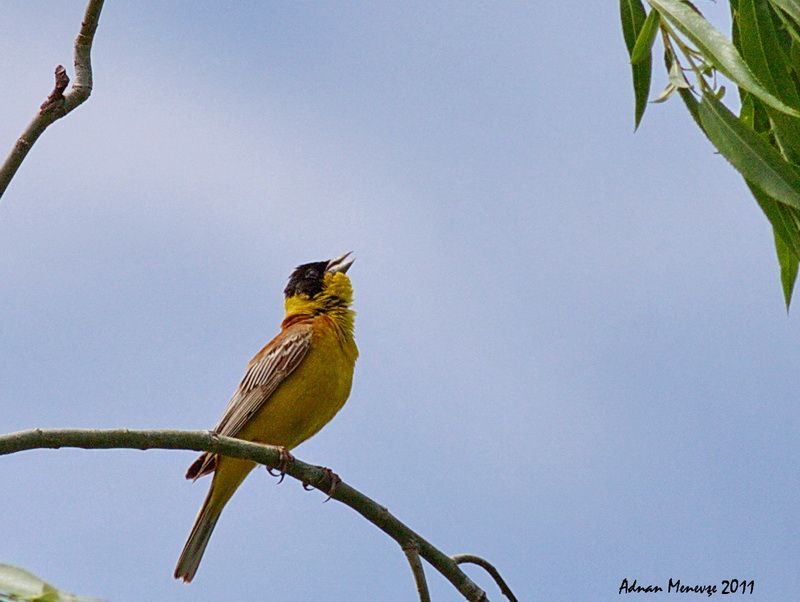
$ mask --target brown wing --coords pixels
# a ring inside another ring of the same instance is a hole
[[[283,331],[271,341],[249,362],[244,376],[228,404],[213,432],[225,436],[236,437],[248,420],[263,406],[285,378],[298,367],[309,350],[312,332],[310,323],[300,323],[292,326]],[[216,456],[204,452],[190,467],[186,474],[186,479],[196,479],[215,470]]]

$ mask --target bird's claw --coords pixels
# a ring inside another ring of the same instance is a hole
[[[323,466],[323,470],[331,481],[331,485],[327,497],[323,503],[327,502],[332,498],[335,493],[338,484],[341,483],[341,478],[329,468]]]
[[[319,467],[326,475],[330,480],[331,485],[326,498],[323,503],[329,501],[335,493],[337,485],[341,482],[341,478],[329,468],[325,467]],[[304,481],[303,480],[302,486],[307,492],[317,488],[312,485]]]
[[[272,476],[279,477],[277,484],[279,484],[284,480],[287,468],[295,459],[291,453],[284,447],[280,447],[280,462],[277,468],[278,472],[274,472],[268,465],[266,468],[267,472]]]

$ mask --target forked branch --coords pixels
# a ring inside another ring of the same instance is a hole
[[[268,467],[285,469],[285,473],[326,493],[331,491],[331,471],[318,466],[309,465],[297,459],[281,467],[281,448],[216,435],[205,431],[196,432],[168,430],[136,430],[34,429],[0,436],[0,455],[35,449],[52,449],[64,447],[74,447],[88,449],[174,449],[203,451],[250,460]],[[469,602],[487,602],[487,595],[458,566],[459,560],[449,557],[391,514],[387,509],[343,481],[339,481],[332,493],[332,498],[352,508],[396,541],[409,556],[411,562],[421,599],[424,591],[420,588],[421,563],[416,569],[412,557],[417,554],[423,558],[448,580]]]
[[[403,550],[406,555],[414,577],[420,601],[421,602],[431,602],[431,600],[423,567],[420,559],[418,546],[416,542],[409,542],[403,546]]]

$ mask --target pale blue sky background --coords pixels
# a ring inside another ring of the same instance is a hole
[[[671,576],[702,585],[736,577],[756,580],[755,600],[789,600],[800,591],[797,500],[800,412],[797,399],[798,320],[784,313],[769,227],[739,177],[700,135],[680,104],[652,105],[634,136],[630,77],[615,3],[299,3],[135,2],[108,1],[94,48],[96,90],[89,103],[45,132],[0,204],[0,410],[3,431],[58,426],[204,429],[214,425],[250,356],[277,331],[284,283],[294,265],[354,249],[360,359],[350,403],[320,435],[297,450],[298,458],[330,466],[448,552],[479,553],[497,564],[522,600],[613,600],[623,577],[664,585]],[[0,561],[25,566],[67,590],[118,600],[414,600],[415,591],[405,559],[395,545],[347,508],[256,472],[224,512],[194,584],[175,583],[171,571],[208,484],[183,481],[190,452],[63,451],[31,452],[0,459]],[[0,152],[5,153],[51,88],[54,64],[69,63],[83,1],[9,2],[0,25]],[[434,601],[460,599],[446,582],[428,569]],[[725,29],[727,3],[699,3]],[[469,569],[495,600],[501,598],[483,573]],[[657,68],[654,94],[665,79]]]

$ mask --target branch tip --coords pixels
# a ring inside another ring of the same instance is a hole
[[[475,555],[467,554],[459,554],[452,557],[456,564],[470,563],[480,566],[486,570],[494,580],[505,597],[511,602],[518,602],[518,600],[498,571],[493,565],[483,558]]]

